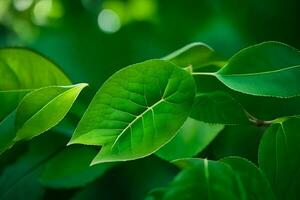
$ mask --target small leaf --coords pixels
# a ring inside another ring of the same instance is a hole
[[[212,48],[207,45],[203,43],[197,42],[196,42],[185,46],[178,50],[170,54],[163,58],[163,59],[168,60],[177,65],[183,67],[187,67],[191,66],[195,70],[202,67],[210,65],[214,65],[221,66],[225,64],[221,59],[217,57],[215,52]]]
[[[193,118],[203,122],[212,123],[231,125],[242,124],[249,124],[249,121],[246,115],[244,110],[240,104],[228,94],[223,92],[219,92],[206,93],[200,94],[196,96],[192,110],[190,116]]]
[[[93,164],[103,162],[132,160],[149,155],[157,150],[173,138],[178,130],[187,118],[191,108],[195,93],[195,87],[193,78],[189,73],[169,62],[160,60],[152,60],[127,67],[114,74],[100,89],[95,96],[75,131],[70,143],[77,143],[102,146],[101,151],[93,161]]]
[[[92,166],[90,166],[90,162],[96,154],[97,150],[91,147],[85,146],[73,146],[66,149],[58,154],[53,158],[46,163],[42,171],[41,175],[39,179],[42,184],[49,187],[58,188],[70,188],[83,186],[93,181],[105,173],[114,164],[110,163],[104,163]]]
[[[20,103],[17,109],[16,118],[16,125],[17,131],[15,141],[26,139],[30,139],[46,131],[54,126],[63,119],[73,104],[82,89],[88,85],[86,84],[77,84],[79,85],[67,86],[52,86],[39,89],[35,90],[24,97]]]
[[[300,136],[299,132],[300,124],[300,118],[292,118],[280,124],[275,124],[268,128],[264,134],[262,138],[261,143],[259,149],[259,165],[266,175],[268,179],[271,184],[273,191],[278,199],[295,200],[300,198],[300,193],[299,189],[300,181],[300,156],[299,158],[300,150],[299,146],[300,140]]]
[[[182,127],[177,134],[171,141],[156,152],[156,155],[168,161],[187,157],[191,157],[195,156],[203,150],[204,150],[207,145],[213,140],[224,127],[223,125],[217,125],[209,124],[198,121],[191,118],[188,118]]]
[[[235,200],[242,200],[246,199],[243,189],[239,180],[235,174],[231,167],[224,163],[216,161],[209,161],[205,159],[198,159],[198,162],[194,162],[194,164],[182,170],[169,185],[169,186],[164,189],[160,189],[158,194],[156,191],[155,195],[149,195],[148,199],[167,200],[174,200],[172,199],[181,200],[207,199],[221,200],[226,199]]]
[[[285,97],[291,97],[300,95],[300,52],[294,48],[278,42],[265,42],[242,50],[233,56],[225,66],[215,74],[218,79],[231,89],[244,93],[254,95],[262,96]]]
[[[275,200],[275,198],[269,183],[262,171],[249,161],[243,158],[239,157],[227,157],[221,160],[221,162],[223,162],[229,165],[234,171],[241,181],[245,192],[246,192],[247,199],[252,200]]]

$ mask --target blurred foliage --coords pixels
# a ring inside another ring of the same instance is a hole
[[[222,0],[175,0],[171,1],[163,0],[0,0],[0,47],[21,46],[30,48],[43,54],[59,65],[74,82],[86,82],[90,84],[89,89],[81,96],[84,107],[88,104],[99,86],[111,75],[119,69],[130,64],[139,62],[152,58],[159,58],[191,42],[204,42],[214,48],[222,57],[227,58],[239,50],[250,45],[264,41],[271,40],[281,41],[300,49],[300,28],[299,24],[300,14],[300,0],[294,0]],[[90,184],[84,190],[61,190],[46,189],[46,199],[65,199],[71,197],[75,199],[99,199],[94,194],[102,194],[103,199],[140,199],[152,188],[162,186],[169,182],[177,171],[166,162],[154,156],[144,159],[125,163],[114,168],[98,180]],[[231,155],[234,150],[242,148],[231,138],[240,131],[236,126],[236,131],[228,135],[227,127],[203,153],[210,159],[217,159],[224,156],[217,153],[221,151],[227,155]],[[250,141],[249,145],[257,146],[262,131],[257,129],[252,136],[250,126],[245,132],[249,132],[245,142]],[[3,156],[0,163],[13,163],[17,158],[20,152],[19,148]],[[247,152],[249,155],[241,150],[240,154],[256,162],[256,152]],[[113,186],[118,192],[110,191]]]

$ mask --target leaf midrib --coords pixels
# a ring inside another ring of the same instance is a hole
[[[212,73],[217,77],[232,77],[249,76],[262,75],[276,73],[284,71],[286,71],[296,68],[300,67],[300,63],[299,65],[295,65],[291,66],[276,70],[260,72],[251,73],[241,74],[224,74],[220,72],[222,71],[219,71],[215,73]],[[224,69],[226,67],[225,65]],[[218,73],[219,72],[221,73]]]
[[[162,97],[161,99],[152,105],[147,107],[147,109],[140,114],[136,116],[134,120],[127,125],[117,137],[113,144],[112,143],[111,149],[113,149],[116,144],[125,132],[140,118],[143,118],[143,114],[144,116],[148,111],[153,110],[154,107],[160,104],[160,103],[165,101],[164,97],[163,99]]]
[[[23,125],[17,130],[17,134],[20,129],[21,129],[40,113],[49,105],[56,100],[65,94],[69,92],[73,89],[81,85],[79,84],[77,85],[72,86],[74,87],[70,87],[70,89],[68,89],[60,94],[59,94],[56,96],[51,100],[47,103],[41,108],[33,115],[23,123]],[[17,135],[15,139],[18,140],[17,137],[18,139]]]

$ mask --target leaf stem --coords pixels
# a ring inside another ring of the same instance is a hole
[[[195,75],[200,75],[211,76],[215,76],[215,73],[211,72],[193,72],[190,74]]]
[[[275,122],[272,120],[262,120],[258,119],[249,113],[245,110],[245,112],[250,122],[254,124],[259,127],[263,126],[267,126]]]

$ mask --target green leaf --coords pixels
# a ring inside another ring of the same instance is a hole
[[[249,121],[242,106],[233,98],[229,94],[222,92],[216,91],[218,92],[206,93],[200,94],[196,96],[190,117],[191,117],[200,121],[211,123],[224,124],[228,125],[243,124],[249,124]]]
[[[69,85],[72,83],[61,70],[54,64],[47,59],[40,55],[31,51],[26,49],[16,48],[5,48],[0,50],[0,80],[1,78],[0,87],[0,101],[2,109],[0,111],[0,120],[6,117],[9,113],[13,111],[24,94],[35,89],[42,87],[53,85]]]
[[[259,165],[266,175],[270,183],[277,198],[278,199],[295,200],[300,198],[300,193],[299,189],[300,183],[300,156],[299,158],[300,150],[299,146],[300,140],[300,136],[299,132],[300,124],[300,118],[292,118],[280,124],[275,124],[268,128],[264,134],[262,138],[261,143],[259,149]]]
[[[229,94],[240,103],[245,110],[252,115],[259,119],[264,120],[273,120],[280,117],[300,115],[300,106],[298,106],[300,101],[300,96],[288,98],[267,97],[263,96],[255,96],[242,93],[234,91],[227,87],[219,81],[216,77],[212,76],[205,76],[194,76],[196,82],[197,88],[197,94],[209,93],[213,93],[216,91],[221,91],[225,92]]]
[[[226,199],[231,200],[241,200],[246,199],[242,186],[239,180],[235,174],[231,167],[224,163],[216,161],[209,161],[205,159],[198,159],[198,162],[194,162],[194,166],[190,166],[184,169],[178,174],[168,187],[167,186],[164,190],[160,189],[159,192],[154,195],[149,194],[152,198],[148,197],[148,199],[158,199],[167,200],[172,199],[181,200],[207,199],[222,200]]]
[[[240,179],[247,197],[247,199],[252,200],[275,200],[275,198],[269,183],[266,177],[263,173],[259,168],[249,161],[243,158],[239,157],[227,157],[221,160],[221,162],[223,162],[227,164],[233,169],[235,173],[239,178]]]
[[[14,126],[16,109],[22,98],[28,93],[38,88],[53,85],[70,85],[71,83],[69,79],[51,62],[45,58],[27,49],[13,48],[5,48],[0,50],[0,102],[1,106],[0,113],[0,154],[13,145],[13,140],[17,134]]]
[[[224,67],[215,74],[216,77],[227,86],[232,89],[244,93],[254,95],[262,96],[285,97],[291,97],[300,95],[300,52],[293,48],[282,43],[276,42],[265,42],[242,50],[233,56]]]
[[[191,118],[188,118],[175,137],[171,141],[156,152],[156,155],[168,161],[187,157],[191,157],[195,156],[203,150],[204,150],[207,145],[213,140],[224,127],[223,125],[217,125],[209,124],[198,121]]]
[[[187,67],[191,66],[195,70],[199,68],[201,68],[205,66],[212,65],[223,66],[225,63],[221,60],[217,56],[214,50],[206,44],[198,42],[196,42],[187,45],[163,58],[163,59],[168,60],[177,65],[183,67]]]
[[[195,91],[194,81],[192,77],[189,73],[169,62],[160,60],[152,60],[141,63],[132,65],[125,68],[116,73],[108,80],[102,86],[95,96],[79,124],[70,142],[71,143],[77,143],[103,146],[100,152],[93,161],[93,164],[103,162],[131,160],[144,157],[153,153],[173,138],[188,116],[194,99]]]
[[[105,172],[114,165],[111,163],[104,163],[92,166],[90,166],[90,162],[96,154],[97,150],[91,147],[85,146],[73,146],[66,149],[58,154],[53,158],[46,163],[39,179],[42,184],[49,187],[56,188],[70,188],[83,186],[93,181],[105,173]]]
[[[18,141],[24,139],[30,139],[46,131],[54,126],[63,119],[73,104],[82,89],[88,85],[86,84],[76,84],[78,85],[66,86],[54,86],[46,87],[39,89],[35,90],[24,97],[17,108],[16,119],[16,125],[17,131],[15,141]]]
[[[51,85],[70,85],[71,83],[69,79],[57,68],[57,66],[44,57],[26,49],[16,48],[7,48],[3,49],[0,49],[0,69],[1,79],[6,81],[0,81],[0,90],[4,91],[34,89]]]

